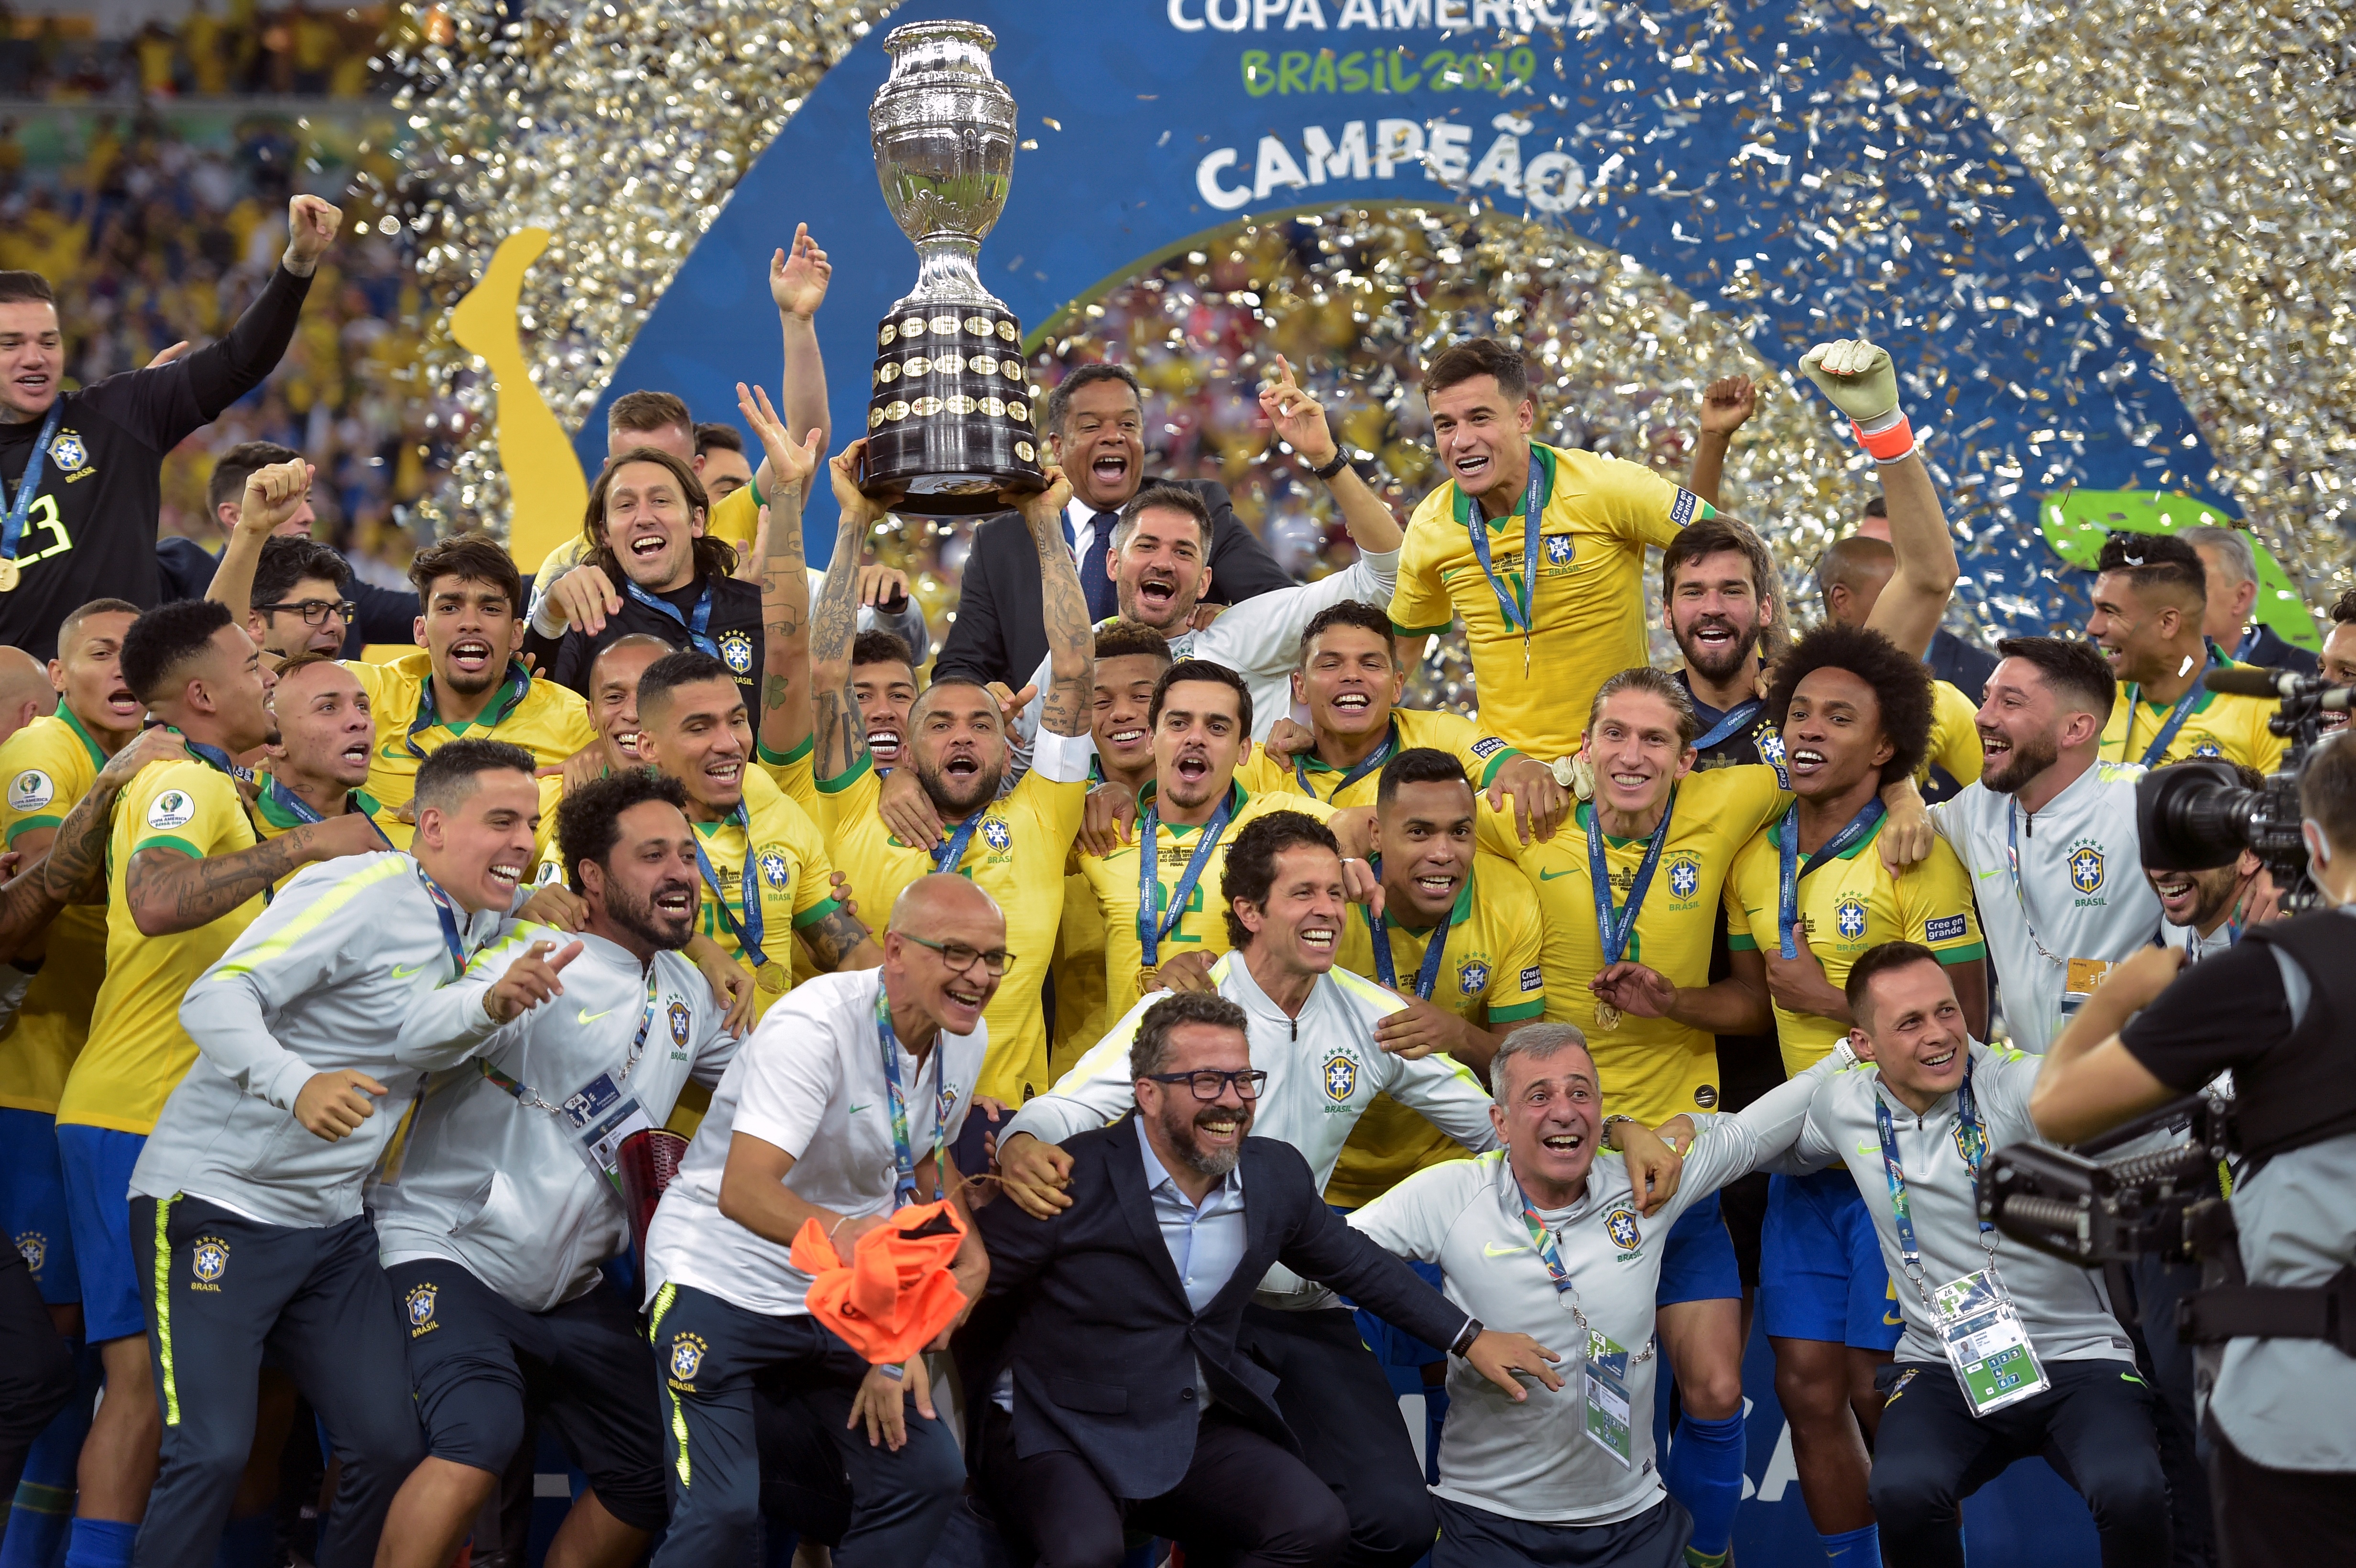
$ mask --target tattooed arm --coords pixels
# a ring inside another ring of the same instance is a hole
[[[1040,723],[1045,732],[1075,737],[1089,734],[1092,720],[1093,627],[1073,556],[1062,535],[1062,515],[1072,491],[1060,468],[1047,470],[1048,488],[1023,502],[1021,512],[1033,538],[1040,562],[1044,624],[1050,645],[1050,673]]]
[[[152,937],[194,930],[227,914],[305,864],[380,849],[383,841],[366,814],[354,812],[302,827],[270,840],[228,855],[199,858],[157,846],[134,852],[125,869],[127,903],[140,933]]]
[[[94,904],[107,901],[106,857],[115,799],[143,768],[151,763],[188,759],[190,755],[179,732],[160,725],[147,729],[115,753],[55,832],[45,866],[39,869],[48,897],[61,903]]]
[[[773,410],[764,391],[739,384],[739,409],[768,453],[756,482],[767,486],[761,495],[768,508],[765,556],[758,565],[764,631],[764,667],[756,731],[762,750],[774,758],[789,757],[809,740],[811,709],[807,688],[809,669],[809,597],[801,523],[805,495],[821,453],[822,432],[813,429],[804,443],[797,445]]]
[[[837,780],[851,772],[869,755],[862,723],[849,685],[851,654],[857,625],[859,565],[870,528],[886,513],[886,506],[862,494],[855,480],[866,443],[862,437],[830,462],[830,480],[841,515],[833,553],[813,620],[810,646],[813,720],[816,733],[815,773],[820,781]]]
[[[11,962],[41,935],[65,905],[48,890],[44,863],[37,860],[0,887],[0,963]]]
[[[879,967],[884,960],[880,947],[862,922],[837,908],[796,933],[819,969],[828,973]]]

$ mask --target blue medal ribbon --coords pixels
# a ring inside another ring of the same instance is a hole
[[[986,812],[979,811],[948,830],[942,843],[935,848],[931,853],[934,870],[937,873],[952,872],[958,867],[974,834]]]
[[[2146,768],[2157,767],[2198,702],[2206,695],[2206,688],[2198,675],[2176,702],[2164,723],[2142,756],[2141,765]],[[2125,690],[2128,717],[2122,741],[2122,762],[2125,758],[2139,702],[2139,686],[2129,682]],[[2213,642],[2204,640],[2209,657],[2205,667],[2222,667],[2228,664]]]
[[[1778,929],[1781,956],[1788,961],[1798,957],[1794,935],[1797,920],[1797,882],[1869,836],[1885,816],[1885,805],[1877,798],[1869,801],[1844,827],[1809,857],[1804,866],[1799,865],[1797,845],[1799,836],[1797,802],[1789,806],[1778,827],[1781,861]]]
[[[509,661],[500,693],[487,710],[489,718],[475,721],[475,725],[487,731],[495,730],[509,719],[530,692],[532,675],[519,661]],[[417,736],[440,723],[431,673],[421,687],[417,711],[408,728],[404,744],[411,756],[422,762],[427,754],[417,743]]]
[[[1921,1275],[1921,1254],[1906,1194],[1905,1178],[1896,1147],[1892,1120],[1878,1083],[1875,1094],[1877,1125],[1893,1211],[1893,1219],[1905,1271],[1919,1281]],[[1977,1118],[1968,1057],[1965,1077],[1957,1094],[1956,1110],[1961,1124],[1959,1133],[1966,1163],[1975,1183],[1988,1148],[1987,1136]],[[1984,1238],[1993,1231],[1989,1222],[1982,1218],[1978,1228]]]
[[[28,458],[16,496],[0,525],[0,559],[16,560],[32,505],[37,496],[48,448],[58,428],[62,411],[62,394],[52,402]]]
[[[454,902],[430,874],[412,859],[421,883],[434,903],[445,948],[453,963],[452,982],[463,977],[470,959],[463,942]]]
[[[699,837],[695,844],[696,858],[702,881],[713,896],[720,920],[738,941],[744,956],[756,967],[767,962],[762,944],[765,929],[756,869],[757,857],[746,806],[742,801],[722,822],[741,827],[745,840],[741,880],[742,920],[730,912],[721,882]]]
[[[1362,904],[1361,912],[1370,929],[1377,982],[1396,994],[1399,988],[1387,916],[1369,912]],[[1429,1001],[1434,989],[1453,914],[1452,907],[1449,914],[1443,915],[1430,933],[1416,979],[1414,996]],[[1379,854],[1369,863],[1377,880],[1382,874]]]
[[[1615,920],[1604,834],[1601,826],[1601,810],[1590,803],[1587,834],[1590,869],[1604,966],[1620,962],[1633,933],[1636,920],[1670,830],[1675,801],[1674,790],[1665,802],[1661,819],[1651,836],[1631,889],[1624,912]]]
[[[1693,743],[1697,752],[1708,752],[1748,727],[1763,708],[1763,700],[1755,697],[1745,699],[1723,713],[1718,722]]]
[[[891,1020],[888,993],[879,980],[875,1014],[886,1083],[887,1104],[894,1146],[895,1172],[894,1210],[913,1205],[917,1200],[915,1172],[916,1162],[899,1061],[900,1050]],[[932,1144],[936,1179],[933,1202],[944,1198],[942,1152],[948,1142],[947,1125],[950,1109],[942,1079],[945,1069],[942,1043],[937,1039],[934,1048],[936,1126]]]
[[[1508,588],[1494,569],[1488,536],[1488,523],[1477,497],[1467,495],[1467,526],[1471,546],[1478,565],[1496,597],[1501,616],[1509,630],[1521,632],[1526,641],[1531,636],[1536,573],[1538,568],[1543,514],[1550,477],[1535,444],[1531,443],[1523,511],[1525,516],[1522,582],[1518,599]]]
[[[691,615],[683,615],[675,605],[651,592],[625,576],[623,591],[640,604],[675,622],[681,627],[691,645],[698,651],[714,657],[720,656],[717,644],[708,632],[713,604],[713,590],[708,580],[704,584]]]
[[[326,819],[273,774],[264,773],[260,780],[262,798],[266,804],[302,825],[312,825]],[[375,820],[374,811],[369,807],[365,796],[353,796],[361,802],[363,810],[389,848],[392,847]]]
[[[1173,892],[1165,916],[1159,902],[1158,852],[1158,810],[1150,803],[1143,807],[1139,827],[1141,844],[1141,903],[1138,924],[1143,966],[1157,967],[1160,943],[1181,923],[1194,891],[1233,814],[1237,794],[1232,784],[1226,796],[1200,832],[1197,846]]]
[[[1396,718],[1390,720],[1387,737],[1373,752],[1343,773],[1340,781],[1322,798],[1310,782],[1302,755],[1296,754],[1293,761],[1296,780],[1302,793],[1313,799],[1320,797],[1330,804],[1344,791],[1382,767],[1395,752],[1399,739]]]

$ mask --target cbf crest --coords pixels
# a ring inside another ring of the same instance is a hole
[[[60,430],[49,446],[49,458],[60,474],[71,474],[85,467],[89,461],[88,449],[82,437],[73,430]]]
[[[1844,899],[1836,907],[1837,929],[1842,937],[1852,942],[1861,939],[1865,932],[1867,923],[1867,910],[1862,902],[1855,899]]]
[[[1681,901],[1694,898],[1698,890],[1699,868],[1697,859],[1689,853],[1680,853],[1669,861],[1666,867],[1672,898]]]
[[[225,1275],[230,1248],[225,1240],[212,1235],[197,1238],[191,1248],[191,1270],[197,1289],[217,1292]]]
[[[751,637],[741,630],[723,633],[717,640],[718,655],[734,676],[744,676],[751,673],[754,661],[754,648]]]
[[[691,1011],[684,1001],[674,998],[668,1005],[665,1018],[674,1049],[684,1050],[689,1042]]]
[[[1003,820],[994,816],[986,819],[982,825],[982,836],[987,845],[992,851],[1002,854],[1010,850],[1012,836],[1010,826]]]
[[[691,1333],[681,1333],[675,1336],[667,1361],[669,1379],[675,1382],[691,1388],[708,1348],[701,1337]]]
[[[2104,848],[2094,844],[2080,844],[2073,848],[2067,862],[2072,885],[2081,895],[2091,895],[2099,891],[2104,885],[2105,874],[2105,859]]]
[[[786,855],[779,849],[772,848],[761,850],[756,862],[758,874],[763,883],[773,891],[784,891],[788,885],[791,874],[791,865]]]
[[[1460,969],[1459,979],[1461,992],[1467,996],[1478,995],[1486,988],[1490,979],[1491,972],[1488,965],[1478,960],[1464,964]]]
[[[404,1305],[405,1315],[412,1339],[420,1337],[438,1327],[434,1317],[439,1287],[430,1283],[413,1286],[406,1295]]]
[[[1552,566],[1569,565],[1574,558],[1574,541],[1569,535],[1549,535],[1545,538],[1543,549],[1546,562]]]
[[[1613,1244],[1624,1252],[1633,1252],[1641,1244],[1641,1234],[1635,1214],[1623,1207],[1612,1211],[1606,1221],[1607,1232]]]
[[[1322,1082],[1323,1090],[1329,1100],[1337,1104],[1349,1100],[1355,1090],[1359,1068],[1355,1057],[1344,1051],[1337,1051],[1328,1056],[1322,1068]]]

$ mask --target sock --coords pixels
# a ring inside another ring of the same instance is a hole
[[[214,1560],[214,1568],[271,1568],[275,1542],[276,1515],[268,1509],[259,1513],[228,1520],[219,1542]]]
[[[73,1516],[79,1453],[92,1414],[100,1378],[98,1358],[79,1339],[70,1340],[79,1377],[76,1395],[39,1435],[29,1450],[4,1532],[0,1532],[0,1568],[59,1568]]]
[[[132,1523],[80,1518],[73,1520],[65,1568],[129,1568],[139,1526]]]
[[[1676,1424],[1663,1473],[1664,1484],[1694,1518],[1687,1562],[1702,1565],[1723,1561],[1730,1547],[1731,1531],[1744,1477],[1745,1447],[1743,1417],[1739,1413],[1717,1421],[1697,1419],[1688,1411]]]
[[[1879,1568],[1881,1562],[1877,1525],[1869,1525],[1858,1530],[1831,1535],[1820,1534],[1819,1539],[1824,1548],[1829,1568]]]

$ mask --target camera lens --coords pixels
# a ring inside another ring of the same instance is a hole
[[[2137,785],[2137,816],[2143,863],[2151,869],[2201,870],[2227,864],[2254,844],[2253,823],[2264,806],[2263,794],[2242,787],[2231,764],[2195,760],[2148,773]]]

